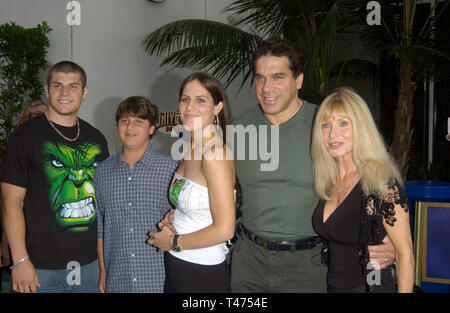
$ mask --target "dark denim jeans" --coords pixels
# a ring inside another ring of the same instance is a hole
[[[37,289],[37,293],[98,293],[99,267],[97,260],[89,264],[78,267],[76,266],[76,262],[71,269],[52,270],[36,269],[39,282],[41,287]]]

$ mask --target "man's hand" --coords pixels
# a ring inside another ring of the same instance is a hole
[[[148,234],[149,238],[147,241],[147,243],[156,247],[162,251],[168,251],[172,249],[172,245],[174,236],[175,236],[176,232],[171,230],[169,227],[162,227],[160,232],[149,232]]]
[[[27,260],[13,268],[12,271],[12,290],[17,292],[24,293],[36,293],[37,288],[41,287],[37,275],[36,270],[34,266],[28,258]]]
[[[158,223],[158,226],[161,231],[163,228],[164,227],[168,227],[173,233],[177,233],[176,232],[172,224],[174,219],[174,209],[172,209],[168,212],[167,212],[163,219]]]
[[[370,257],[370,261],[372,264],[377,263],[380,265],[380,269],[384,269],[391,265],[395,260],[395,250],[393,245],[391,241],[387,235],[383,240],[383,244],[378,245],[368,246]]]

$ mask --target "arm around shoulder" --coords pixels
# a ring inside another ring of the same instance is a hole
[[[212,224],[206,227],[194,232],[181,235],[178,238],[178,246],[183,250],[199,249],[209,247],[223,243],[232,238],[234,234],[235,222],[235,206],[234,191],[235,177],[234,164],[232,160],[227,160],[225,158],[203,158],[201,162],[201,170],[207,184]],[[166,225],[160,224],[161,232],[150,232],[148,243],[155,246],[164,251],[170,250],[175,233]],[[221,153],[226,154],[225,149]]]
[[[225,149],[220,150],[221,159],[206,159],[202,160],[202,170],[207,182],[209,195],[211,212],[213,219],[213,223],[219,223],[227,240],[233,237],[235,224],[235,199],[234,190],[236,181],[235,174],[234,160],[229,160],[225,157],[230,154],[229,148],[225,145]]]
[[[235,180],[235,172],[233,160],[226,160],[227,150],[222,148],[218,151],[212,151],[217,156],[219,155],[223,157],[215,157],[208,156],[202,159],[201,169],[207,183],[210,207],[211,215],[213,221],[211,225],[199,231],[193,233],[180,236],[178,241],[181,249],[194,249],[212,246],[226,241],[232,238],[234,234],[236,213],[234,192]]]

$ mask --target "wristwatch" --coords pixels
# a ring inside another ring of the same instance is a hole
[[[172,250],[172,251],[177,252],[181,252],[181,248],[178,245],[178,238],[179,236],[180,235],[176,234],[173,239]]]

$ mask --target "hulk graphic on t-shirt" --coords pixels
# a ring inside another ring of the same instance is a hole
[[[180,192],[186,181],[185,179],[176,179],[172,182],[169,193],[169,198],[171,202],[174,206],[178,206],[178,196]]]
[[[45,142],[42,149],[44,171],[49,185],[49,203],[55,218],[59,225],[70,231],[87,231],[95,220],[96,215],[93,176],[99,160],[101,156],[101,149],[99,144],[85,143],[73,148],[60,143]]]

